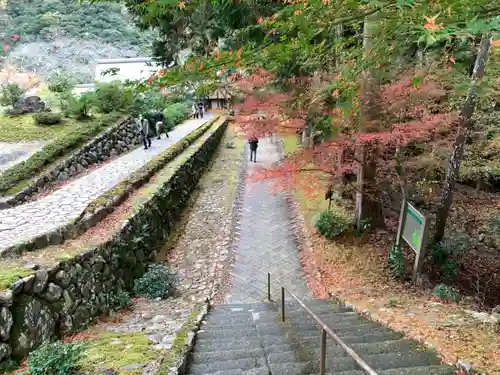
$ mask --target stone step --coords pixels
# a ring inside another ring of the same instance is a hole
[[[368,343],[372,343],[396,340],[400,339],[404,336],[401,333],[388,330],[380,331],[374,330],[376,331],[370,331],[362,335],[353,335],[348,332],[348,333],[344,335],[340,333],[339,336],[345,344]],[[261,337],[264,347],[272,345],[279,345],[293,343],[299,343],[312,342],[319,345],[320,335],[316,334],[313,336],[301,336],[301,335],[293,337],[265,336]]]
[[[311,308],[312,312],[317,315],[328,315],[349,312],[357,314],[351,310],[352,309],[336,305],[324,305]],[[295,306],[291,306],[285,309],[285,317],[312,317],[309,313],[299,305]],[[281,309],[277,307],[277,309],[258,312],[261,317],[271,317],[275,316],[280,317],[281,315]]]
[[[248,350],[257,349],[261,348],[261,344],[260,339],[254,339],[240,340],[237,338],[233,340],[222,339],[224,340],[209,340],[211,339],[203,340],[196,340],[196,343],[192,351],[196,353],[207,352],[216,352],[228,350],[237,350],[242,349]]]
[[[303,327],[294,327],[293,330],[279,327],[277,328],[269,328],[266,330],[259,330],[261,337],[276,336],[294,337],[294,335],[298,337],[308,337],[313,336],[320,337],[321,332],[318,328],[305,326]],[[360,336],[366,333],[371,333],[375,331],[386,332],[394,332],[387,328],[371,324],[360,324],[362,325],[342,326],[333,331],[339,336]],[[218,331],[222,333],[223,331]]]
[[[221,323],[208,322],[201,325],[201,330],[207,330],[214,331],[232,329],[252,329],[256,330],[258,328],[253,321],[249,320],[247,321],[229,321]]]
[[[255,349],[248,349],[226,350],[220,350],[216,352],[193,352],[191,355],[191,363],[195,364],[199,364],[213,362],[221,361],[236,360],[246,358],[264,358],[264,350],[261,348],[257,348]]]
[[[189,373],[196,375],[204,375],[206,374],[229,370],[241,370],[241,371],[254,369],[260,367],[266,367],[265,358],[243,358],[243,359],[223,361],[214,362],[212,363],[194,364],[190,366]]]
[[[441,364],[443,365],[422,366],[416,367],[412,367],[396,369],[385,370],[380,372],[380,375],[456,375],[456,368],[452,366]]]
[[[447,365],[432,365],[434,366],[429,366],[413,367],[393,369],[380,371],[376,371],[380,375],[456,375],[456,370],[454,367]],[[336,373],[336,375],[366,375],[365,371],[357,370],[351,371],[344,371]]]
[[[255,368],[248,370],[239,370],[241,369],[228,370],[206,373],[204,374],[217,375],[269,375],[269,371],[267,367],[257,367],[259,368]],[[194,373],[190,373],[187,375],[195,375]]]
[[[228,315],[240,313],[270,313],[275,312],[280,313],[281,309],[281,304],[279,300],[278,302],[255,304],[228,304],[215,306],[210,312],[210,314],[226,314]],[[304,303],[315,313],[320,311],[331,312],[345,312],[352,311],[352,308],[337,304],[329,300],[311,300]],[[285,302],[285,314],[287,311],[294,312],[304,311],[307,314],[303,308],[296,302]]]
[[[350,344],[350,346],[358,355],[369,355],[414,350],[419,346],[416,342],[408,340],[402,339],[375,343]],[[311,348],[310,342],[304,343],[288,344],[267,346],[264,349],[266,356],[276,354],[280,355],[284,358],[289,357],[295,353],[303,352],[313,358],[319,359],[320,353],[319,342],[317,348]],[[343,357],[349,355],[340,346],[327,342],[327,357]]]
[[[367,355],[362,358],[376,371],[380,370],[397,369],[413,367],[422,367],[435,365],[439,365],[440,363],[436,356],[432,353],[424,352],[409,352],[405,353],[394,353],[374,355]],[[310,374],[319,372],[319,361],[287,362],[283,363],[275,362],[268,358],[269,367],[273,375],[281,375],[283,374],[294,375]],[[351,357],[327,358],[326,369],[328,373],[338,373],[344,371],[354,371],[360,368]],[[397,374],[401,374],[400,370]]]
[[[367,320],[358,314],[354,312],[347,312],[321,312],[317,315],[320,320],[324,321],[328,320],[333,321],[339,321],[345,319],[354,319]],[[315,320],[307,313],[294,312],[289,314],[285,312],[285,323],[290,322],[296,323],[297,322],[315,322]],[[264,315],[259,313],[257,319],[253,319],[258,323],[262,323],[281,322],[281,317],[280,313],[272,314],[268,314]]]
[[[197,332],[197,339],[217,339],[232,338],[236,338],[240,340],[243,340],[247,338],[257,338],[258,334],[257,330],[252,328],[246,329],[234,329],[212,330],[201,330]]]
[[[219,311],[221,312],[212,312],[208,314],[205,320],[208,321],[223,319],[242,320],[248,319],[253,320],[253,316],[252,312],[245,311],[229,313],[224,311]]]
[[[203,325],[208,327],[223,326],[233,324],[248,324],[254,326],[254,321],[252,317],[251,316],[247,317],[238,317],[234,318],[229,316],[225,317],[212,317],[211,319],[204,321]]]
[[[277,322],[267,322],[263,323],[257,322],[256,326],[259,332],[266,332],[266,330],[279,329],[291,331],[299,331],[314,330],[321,331],[321,327],[314,321],[290,322],[283,322],[285,323]],[[381,325],[367,320],[356,317],[348,317],[338,320],[328,319],[322,320],[326,325],[334,331],[344,329],[348,327],[359,326],[363,326],[382,327]]]

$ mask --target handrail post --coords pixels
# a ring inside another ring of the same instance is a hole
[[[268,301],[271,301],[271,276],[270,272],[268,272],[267,289],[268,297]]]
[[[322,329],[321,334],[321,342],[320,361],[320,375],[325,375],[326,365],[326,343],[327,333],[325,329]]]
[[[285,289],[282,285],[281,290],[281,321],[284,322],[285,322]]]

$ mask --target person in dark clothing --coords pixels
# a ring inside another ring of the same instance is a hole
[[[256,161],[256,154],[258,146],[258,138],[254,135],[249,139],[250,153],[250,161],[254,161],[254,164]]]
[[[198,111],[200,118],[203,118],[203,103],[200,101],[198,104]]]
[[[144,146],[144,149],[148,149],[151,145],[151,139],[149,135],[149,121],[141,115],[140,115],[136,123],[137,128],[138,128],[141,140]]]

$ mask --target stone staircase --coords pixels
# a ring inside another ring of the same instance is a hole
[[[252,305],[217,305],[207,316],[196,336],[195,345],[191,354],[187,373],[191,375],[304,375],[319,374],[320,345],[321,329],[309,314],[297,303],[285,303],[285,322],[281,322],[280,305],[272,302]],[[350,308],[324,300],[309,300],[304,303],[351,348],[380,375],[451,375],[456,373],[453,367],[442,364],[435,353],[420,347],[418,343],[403,338],[403,334],[396,332],[364,318]],[[327,335],[327,349],[326,374],[357,375],[365,374],[350,356]]]

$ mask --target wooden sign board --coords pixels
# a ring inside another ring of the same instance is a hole
[[[400,246],[401,240],[402,239],[415,251],[416,255],[413,269],[412,278],[414,282],[421,268],[422,262],[425,255],[425,249],[427,237],[427,218],[408,202],[404,201],[402,205],[396,242],[396,246]]]

